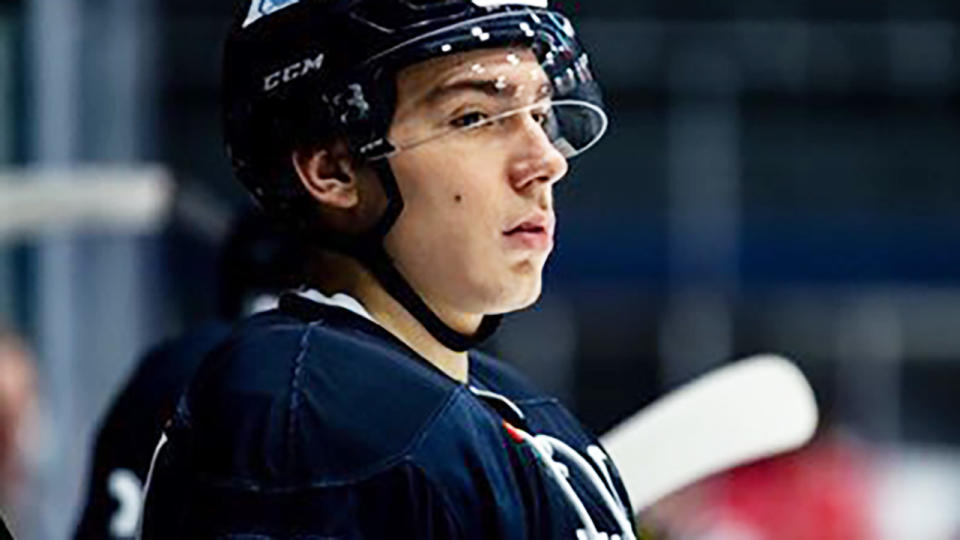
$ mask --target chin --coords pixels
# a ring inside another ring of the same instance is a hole
[[[542,289],[542,281],[538,275],[534,278],[523,279],[510,284],[502,289],[495,307],[490,313],[504,314],[524,309],[532,305],[539,299]]]

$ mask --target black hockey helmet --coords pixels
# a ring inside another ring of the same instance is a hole
[[[223,71],[224,126],[227,149],[238,177],[268,213],[301,228],[312,228],[316,205],[296,176],[290,158],[292,150],[338,137],[346,140],[354,157],[374,164],[389,199],[387,211],[375,228],[362,238],[338,239],[311,237],[322,244],[349,252],[370,268],[387,289],[443,344],[462,351],[492,331],[496,324],[485,324],[476,337],[463,336],[446,327],[423,303],[383,252],[382,241],[404,206],[386,157],[404,149],[404,141],[390,141],[387,136],[395,106],[395,74],[402,68],[440,56],[484,48],[524,47],[533,51],[543,71],[540,75],[547,83],[551,114],[543,125],[552,143],[568,158],[584,150],[598,140],[608,126],[599,91],[591,72],[587,55],[579,45],[572,24],[560,13],[547,9],[547,0],[246,0],[241,3],[225,44]],[[508,109],[500,117],[516,112]]]
[[[289,158],[292,147],[336,135],[347,137],[355,156],[363,158],[386,153],[393,149],[385,137],[393,111],[393,76],[398,69],[425,59],[470,49],[529,43],[544,60],[554,62],[547,68],[554,79],[553,100],[571,99],[594,105],[597,110],[577,111],[570,107],[563,109],[577,118],[564,119],[574,149],[564,148],[567,155],[583,150],[603,134],[606,124],[599,92],[590,72],[586,56],[575,39],[572,25],[562,14],[544,9],[546,0],[519,0],[509,3],[494,0],[249,0],[242,3],[225,45],[223,80],[226,144],[239,178],[267,210],[275,210],[287,218],[305,212],[295,202],[308,196],[294,177]]]

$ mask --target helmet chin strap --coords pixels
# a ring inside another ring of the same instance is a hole
[[[471,335],[460,333],[449,326],[433,312],[398,270],[384,248],[384,238],[399,216],[403,208],[403,201],[394,175],[387,159],[380,159],[372,162],[387,196],[388,206],[376,225],[368,232],[353,239],[352,245],[342,246],[343,251],[356,258],[370,270],[386,291],[404,307],[435,339],[449,349],[460,352],[473,348],[488,338],[496,331],[502,318],[502,315],[485,315],[475,333]]]

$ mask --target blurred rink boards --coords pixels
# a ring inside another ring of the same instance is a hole
[[[885,540],[909,538],[952,540],[960,530],[960,520],[955,509],[960,502],[960,462],[955,453],[942,447],[916,446],[878,449],[846,433],[833,430],[802,450],[741,467],[709,479],[662,500],[645,514],[643,520],[647,527],[660,533],[661,537],[691,540],[697,539],[748,540],[758,539]]]
[[[109,165],[85,165],[72,168],[26,168],[0,169],[0,242],[30,241],[48,235],[68,233],[77,234],[108,234],[112,232],[128,235],[155,233],[162,229],[172,206],[174,185],[169,172],[161,166]]]
[[[162,332],[162,303],[155,300],[163,285],[152,244],[170,218],[174,185],[167,169],[154,165],[85,165],[72,168],[58,167],[0,168],[0,297],[4,299],[2,318],[27,331],[36,351],[39,401],[35,424],[29,427],[22,458],[27,477],[6,510],[15,532],[26,538],[62,538],[75,519],[73,510],[79,503],[96,424],[139,353]]]

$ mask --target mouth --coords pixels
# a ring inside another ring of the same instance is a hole
[[[532,224],[527,224],[525,223],[504,232],[505,236],[511,236],[517,234],[535,234],[546,233],[547,231],[546,227],[542,225]]]
[[[544,214],[535,214],[524,219],[520,222],[504,231],[503,235],[511,246],[519,248],[541,250],[549,249],[553,244],[554,221],[552,215]]]

